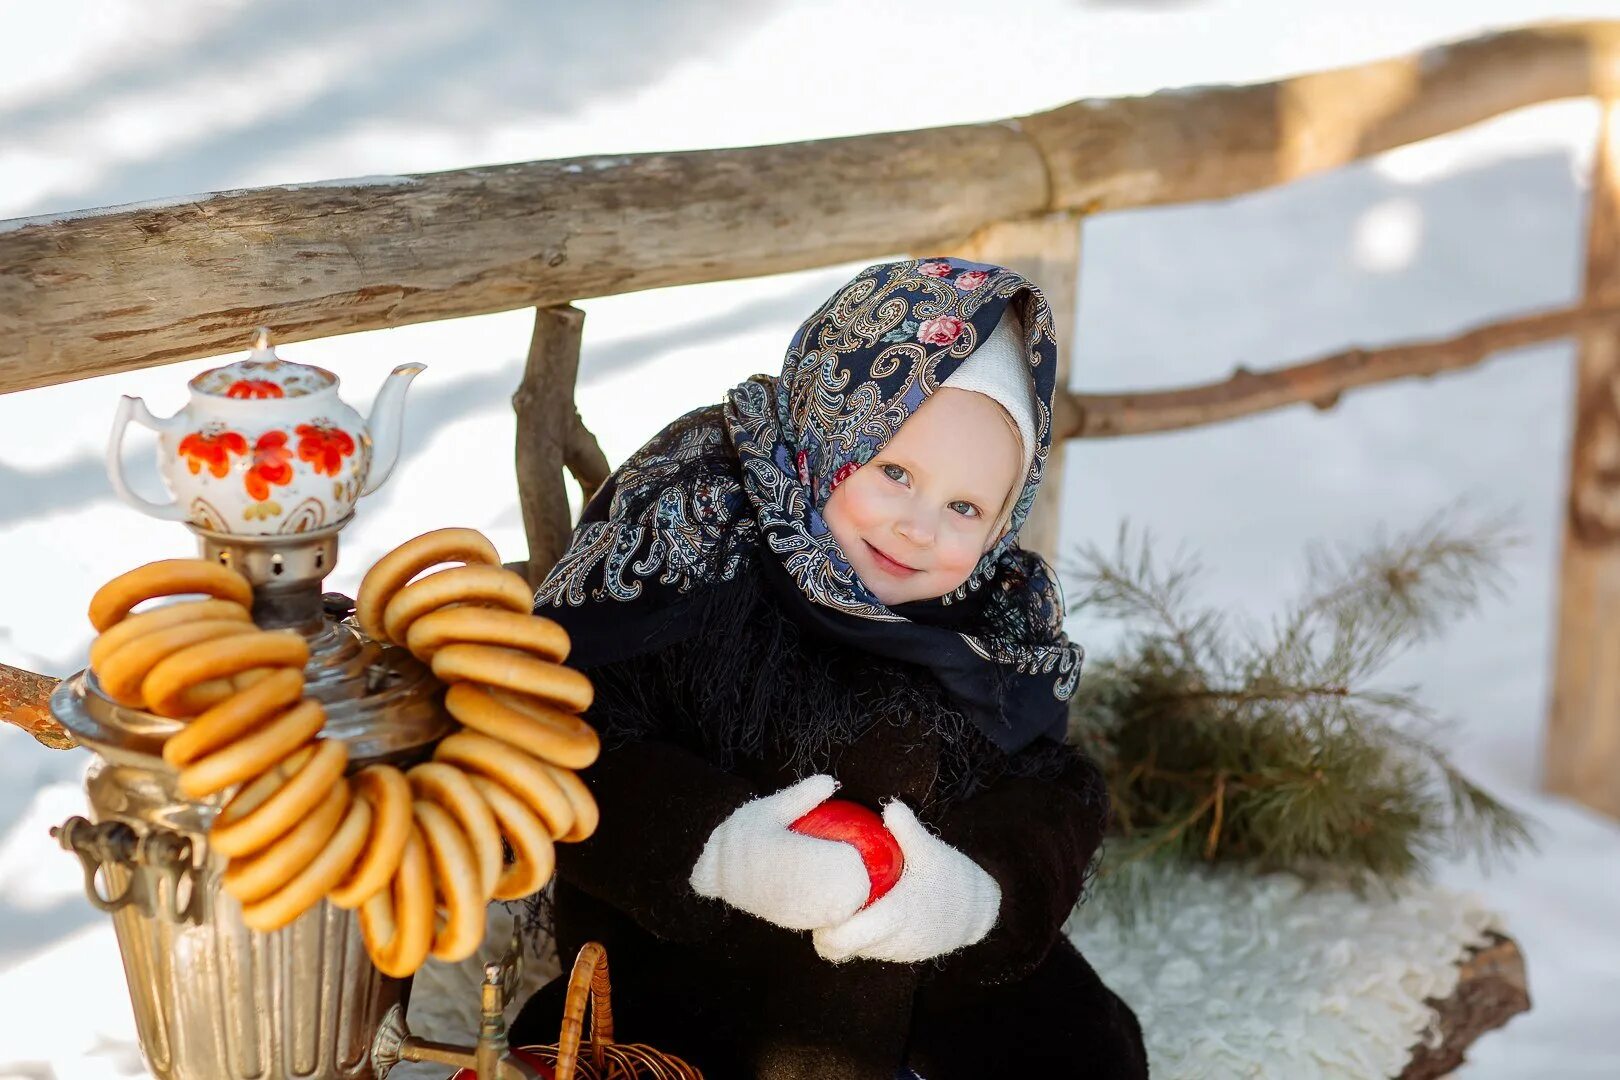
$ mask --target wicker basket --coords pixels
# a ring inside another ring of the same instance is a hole
[[[558,1044],[521,1047],[555,1067],[556,1080],[629,1080],[633,1078],[652,1078],[656,1080],[702,1080],[702,1072],[680,1059],[642,1044],[622,1044],[614,1041],[609,972],[605,948],[598,942],[587,942],[580,950],[570,975]],[[582,1047],[587,1002],[591,1010],[588,1038]]]

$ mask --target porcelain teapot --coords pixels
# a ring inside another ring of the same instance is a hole
[[[339,377],[325,369],[281,360],[269,345],[267,331],[262,330],[248,358],[203,372],[189,381],[190,402],[168,419],[155,417],[140,398],[125,395],[120,402],[107,447],[107,469],[115,491],[125,502],[156,518],[187,521],[215,532],[242,535],[303,533],[336,524],[350,514],[358,498],[376,490],[387,479],[398,458],[406,389],[425,364],[398,365],[385,380],[366,419],[338,398]],[[174,498],[165,504],[145,499],[130,489],[123,474],[122,442],[131,420],[159,433],[159,468]]]

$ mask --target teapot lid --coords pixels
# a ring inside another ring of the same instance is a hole
[[[205,371],[191,379],[188,385],[193,392],[221,398],[253,400],[298,398],[337,388],[339,377],[326,369],[280,359],[270,344],[268,330],[260,327],[254,347],[247,358]]]

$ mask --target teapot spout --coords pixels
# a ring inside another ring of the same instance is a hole
[[[366,423],[367,430],[372,442],[372,458],[361,495],[369,495],[380,487],[389,477],[397,461],[402,438],[404,407],[406,392],[412,380],[426,368],[418,362],[397,366],[385,380],[376,397]]]

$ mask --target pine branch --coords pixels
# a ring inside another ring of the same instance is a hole
[[[1423,732],[1435,729],[1433,713],[1409,691],[1365,686],[1398,652],[1439,632],[1445,622],[1475,609],[1487,591],[1497,593],[1501,553],[1515,542],[1500,519],[1469,530],[1445,528],[1443,513],[1393,541],[1378,538],[1362,552],[1309,548],[1304,593],[1264,627],[1243,625],[1192,601],[1199,564],[1183,554],[1161,567],[1147,532],[1135,543],[1123,524],[1111,555],[1084,545],[1071,566],[1073,610],[1125,621],[1128,632],[1117,656],[1092,662],[1071,703],[1071,736],[1096,757],[1109,777],[1115,813],[1103,874],[1150,861],[1185,858],[1384,881],[1424,872],[1436,857],[1462,852],[1484,860],[1532,842],[1525,821],[1464,776]]]

